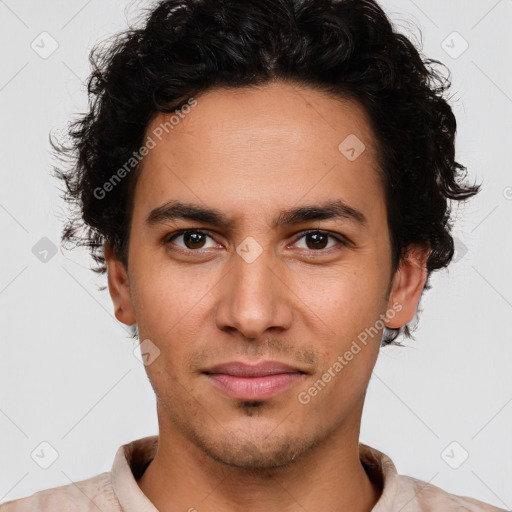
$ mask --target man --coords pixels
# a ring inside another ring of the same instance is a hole
[[[110,472],[5,504],[1,512],[85,510],[118,511],[340,511],[363,512],[447,510],[495,511],[499,509],[469,497],[456,496],[414,478],[398,475],[389,456],[359,442],[360,423],[367,386],[381,346],[392,342],[412,321],[431,272],[447,266],[453,256],[448,201],[469,199],[480,188],[462,183],[464,167],[454,160],[455,117],[441,94],[446,90],[434,68],[426,65],[408,39],[394,32],[382,9],[372,0],[235,0],[160,1],[143,28],[120,35],[106,53],[98,54],[89,85],[91,109],[71,130],[74,146],[58,150],[73,157],[73,165],[56,173],[66,183],[66,198],[81,208],[79,218],[71,218],[62,239],[90,247],[100,272],[108,272],[108,284],[118,321],[136,327],[148,376],[156,393],[159,434],[120,447]]]

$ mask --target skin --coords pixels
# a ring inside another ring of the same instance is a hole
[[[273,82],[260,87],[210,90],[196,97],[197,105],[145,157],[135,191],[127,270],[106,243],[104,247],[108,268],[108,284],[118,320],[128,325],[137,324],[141,340],[149,339],[161,352],[145,369],[157,396],[159,444],[156,456],[137,484],[161,512],[196,509],[200,512],[337,510],[371,511],[382,492],[377,482],[371,480],[360,461],[358,446],[361,416],[368,383],[379,352],[382,328],[307,405],[299,402],[297,394],[311,387],[355,341],[358,335],[392,309],[395,314],[386,316],[387,327],[400,327],[413,319],[425,282],[428,247],[411,246],[398,271],[393,274],[384,193],[376,160],[375,139],[367,114],[360,104],[291,83]],[[253,407],[218,390],[201,371],[216,364],[242,360],[256,362],[269,359],[288,363],[307,372],[295,385]],[[340,218],[304,222],[272,228],[272,221],[282,210],[340,199],[365,215],[367,225]],[[147,226],[148,213],[172,199],[217,209],[232,221],[232,226],[224,229],[205,222],[178,219]],[[355,134],[367,147],[355,161],[349,161],[337,147],[349,134]],[[235,249],[248,237],[254,237],[263,252],[249,264]],[[319,249],[303,231],[319,229],[349,240],[346,246],[328,236]],[[165,238],[180,229],[201,229],[206,235],[194,243],[182,236],[166,243]],[[159,113],[148,126],[148,134],[167,118]]]

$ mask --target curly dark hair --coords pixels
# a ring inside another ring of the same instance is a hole
[[[444,95],[451,85],[449,70],[446,77],[437,67],[447,68],[437,60],[425,59],[406,36],[395,31],[381,7],[373,0],[163,0],[147,10],[142,28],[130,28],[92,49],[89,58],[93,70],[88,80],[89,111],[70,124],[65,142],[50,141],[64,167],[54,167],[54,173],[65,185],[63,198],[73,207],[62,234],[63,245],[88,247],[99,274],[107,272],[102,246],[107,241],[127,268],[129,230],[138,166],[103,198],[95,194],[142,146],[148,124],[157,113],[175,113],[193,96],[215,88],[238,88],[263,84],[276,80],[315,88],[341,98],[357,100],[366,110],[377,138],[378,159],[383,178],[387,207],[393,270],[397,269],[410,243],[429,243],[430,252],[427,262],[427,290],[431,272],[448,266],[454,254],[450,200],[464,201],[479,192],[480,186],[463,184],[468,169],[455,161],[456,119]],[[381,345],[392,344],[399,334],[413,338],[408,324],[400,329],[386,329]]]

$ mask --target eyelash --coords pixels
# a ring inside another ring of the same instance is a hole
[[[325,235],[338,241],[341,246],[344,247],[349,245],[349,241],[340,235],[327,231],[316,229],[302,231],[293,243],[297,243],[299,240],[312,233],[319,233]],[[163,241],[165,245],[171,244],[173,240],[187,233],[200,233],[213,238],[208,232],[200,229],[186,229],[182,230],[179,230],[165,237]],[[193,253],[200,253],[204,251],[200,249],[195,250],[193,249],[185,249],[181,247],[178,247],[178,251]],[[317,249],[319,250],[310,249],[309,251],[313,253],[320,253],[329,251],[336,248],[334,246],[327,249]]]

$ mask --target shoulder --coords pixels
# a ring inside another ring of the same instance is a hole
[[[39,491],[30,496],[14,500],[0,504],[0,512],[34,512],[45,511],[60,512],[72,510],[78,512],[85,512],[102,510],[104,512],[121,512],[121,508],[111,486],[111,472],[106,472],[88,479],[54,488]]]
[[[404,503],[400,505],[403,507],[403,512],[415,510],[430,511],[437,511],[441,510],[445,511],[484,512],[502,512],[506,509],[499,508],[479,500],[466,496],[451,494],[444,490],[436,486],[409,476],[398,475],[397,497],[402,497]]]

